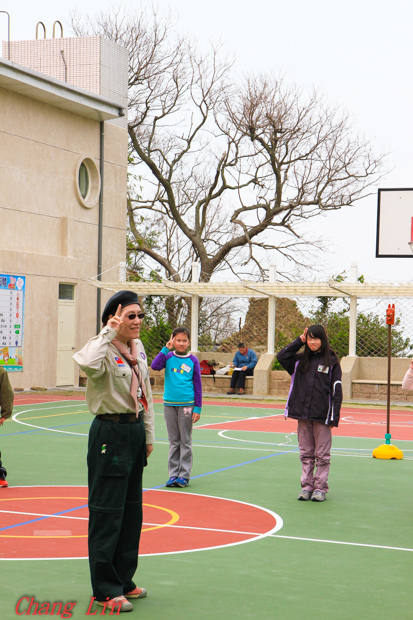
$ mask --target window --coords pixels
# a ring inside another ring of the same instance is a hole
[[[84,153],[78,157],[75,169],[74,185],[75,193],[80,204],[84,207],[89,209],[94,207],[98,203],[100,191],[100,175],[97,163],[90,155]]]
[[[84,162],[82,162],[79,168],[79,188],[82,198],[84,198],[85,199],[88,193],[89,185],[89,174]]]
[[[74,290],[75,286],[76,285],[59,283],[59,300],[74,300]]]

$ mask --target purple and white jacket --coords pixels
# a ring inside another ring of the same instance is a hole
[[[322,354],[312,353],[309,370],[304,375],[300,370],[300,361],[303,355],[297,352],[303,345],[301,339],[297,338],[278,353],[277,358],[279,362],[291,376],[291,385],[285,412],[286,416],[296,419],[314,420],[333,426],[338,426],[342,399],[341,367],[337,356],[331,350],[332,367],[325,367]]]

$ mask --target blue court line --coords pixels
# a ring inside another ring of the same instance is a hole
[[[191,479],[194,479],[218,473],[236,468],[253,463],[276,456],[283,454],[287,454],[292,452],[296,452],[299,450],[288,450],[290,451],[281,452],[269,455],[231,466],[209,472],[192,477]],[[47,516],[45,517],[41,517],[21,523],[1,528],[0,527],[0,532],[5,530],[12,529],[24,525],[33,523],[64,514],[87,507],[87,505],[83,505]],[[155,490],[160,488],[164,488],[164,484],[152,487],[147,489],[143,489],[143,492],[150,490]]]
[[[44,517],[41,517],[24,522],[17,524],[1,528],[0,527],[0,531],[2,531],[15,528],[24,525],[29,524],[40,521],[57,516],[83,508],[87,508],[88,507],[87,503],[86,505],[70,509],[49,515]],[[32,498],[35,499],[37,498]]]
[[[298,452],[298,448],[294,450],[290,450],[276,453],[257,458],[249,461],[227,467],[191,477],[191,480],[207,476],[236,468],[253,463],[266,459],[270,458],[284,454],[288,454],[294,452]],[[147,489],[143,489],[143,492],[150,490],[154,490],[165,487],[165,484],[155,486]]]

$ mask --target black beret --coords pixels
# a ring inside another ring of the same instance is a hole
[[[122,290],[113,295],[107,302],[102,315],[102,323],[106,323],[109,318],[109,315],[115,315],[116,312],[119,305],[120,304],[122,308],[132,304],[139,304],[138,295],[134,292],[126,290]]]

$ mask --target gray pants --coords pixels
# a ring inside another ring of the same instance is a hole
[[[301,487],[304,490],[310,491],[319,490],[326,494],[329,490],[328,481],[328,477],[330,465],[330,457],[332,442],[332,434],[331,427],[320,422],[308,420],[303,420],[299,419],[297,431],[298,435],[298,441],[300,452],[300,458],[302,465]]]
[[[193,424],[192,420],[193,406],[172,406],[164,405],[164,414],[170,445],[168,463],[169,476],[183,477],[189,480],[192,467],[192,432]]]

